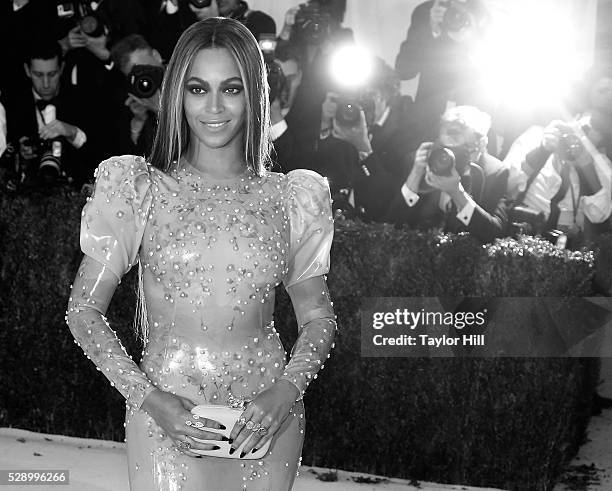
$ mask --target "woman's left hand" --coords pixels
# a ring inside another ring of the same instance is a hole
[[[299,394],[298,389],[291,382],[281,379],[269,388],[258,394],[249,405],[231,431],[230,438],[232,453],[241,446],[244,441],[248,439],[239,457],[243,457],[254,449],[259,449],[274,436],[288,415]],[[247,425],[249,421],[257,426],[248,430]],[[265,428],[265,432],[254,429]]]

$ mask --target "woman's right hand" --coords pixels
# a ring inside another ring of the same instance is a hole
[[[208,428],[225,429],[223,425],[214,420],[202,418],[194,419],[191,409],[197,405],[185,398],[156,389],[146,397],[141,407],[145,411],[154,419],[156,423],[173,442],[184,454],[195,457],[201,456],[190,450],[214,450],[220,447],[213,444],[208,444],[197,441],[193,438],[212,440],[227,441],[228,439],[219,433],[196,428],[195,426],[186,424],[187,420],[193,423],[200,421]],[[182,448],[180,443],[187,441],[190,445],[190,449]]]

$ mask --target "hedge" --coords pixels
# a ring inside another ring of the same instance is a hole
[[[303,464],[438,482],[526,490],[549,490],[584,438],[591,411],[591,399],[599,378],[599,361],[595,358],[361,358],[359,310],[362,297],[456,296],[503,296],[562,297],[591,295],[599,252],[564,252],[534,238],[508,239],[485,248],[466,235],[415,232],[386,225],[338,222],[332,252],[332,268],[327,278],[340,325],[336,346],[321,375],[309,388],[306,399],[307,435],[303,453]],[[64,321],[67,296],[81,256],[78,246],[79,222],[84,196],[61,189],[52,192],[15,196],[0,191],[1,277],[4,292],[0,313],[0,402],[0,426],[13,426],[41,432],[124,441],[124,401],[76,345]],[[136,360],[142,350],[133,329],[135,270],[126,275],[113,298],[107,317]],[[277,290],[276,325],[287,348],[295,341],[295,320],[286,292]],[[516,326],[528,334],[532,325]],[[602,271],[595,276],[609,278]]]

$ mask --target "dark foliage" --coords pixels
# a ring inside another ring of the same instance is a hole
[[[582,440],[590,412],[591,397],[598,380],[598,359],[494,358],[463,359],[443,358],[364,358],[360,356],[360,307],[362,297],[454,296],[582,296],[591,294],[593,273],[606,277],[593,263],[593,253],[562,253],[535,239],[507,240],[485,248],[466,235],[452,236],[395,229],[391,226],[338,223],[332,254],[332,268],[328,280],[340,326],[336,346],[319,380],[313,383],[306,396],[307,430],[303,464],[313,465],[422,480],[526,490],[548,490]],[[62,192],[17,197],[1,195],[0,241],[2,298],[0,310],[0,426],[14,426],[36,431],[123,441],[124,401],[75,344],[64,320],[70,286],[79,262],[78,225],[83,197]],[[119,286],[108,313],[109,321],[136,360],[142,350],[132,327],[135,298],[135,275],[133,270]],[[277,289],[276,325],[287,348],[295,339],[295,320],[286,292]],[[602,256],[596,247],[595,258]]]

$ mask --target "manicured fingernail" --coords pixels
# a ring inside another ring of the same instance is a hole
[[[210,449],[213,450],[217,450],[221,448],[218,446],[214,446]]]
[[[243,452],[240,454],[240,458],[243,458],[246,454],[247,453]]]
[[[255,453],[259,450],[257,448],[253,448],[251,452],[254,453]]]
[[[198,456],[195,457],[197,458],[203,458],[203,456],[202,455],[198,455]]]
[[[226,427],[224,425],[220,425],[220,428],[218,429],[225,430],[226,430]]]
[[[229,454],[232,455],[235,451],[236,449],[235,448],[231,448],[229,451]]]
[[[233,443],[233,438],[229,438],[228,441],[230,445]]]
[[[229,438],[228,438],[224,436],[221,438],[221,441],[229,441]]]

